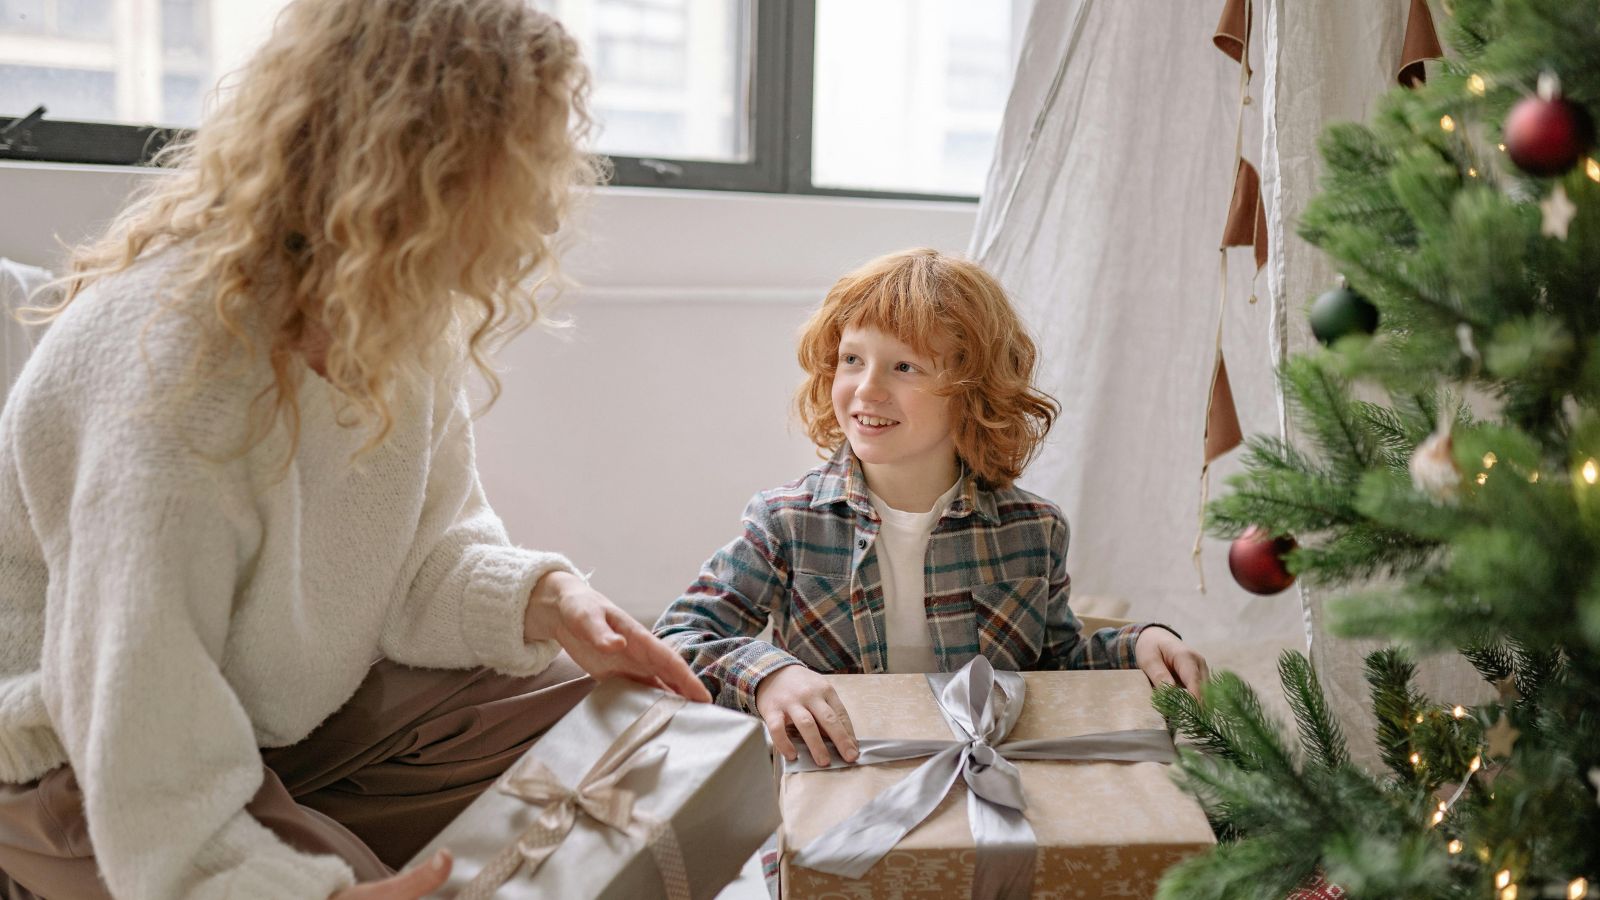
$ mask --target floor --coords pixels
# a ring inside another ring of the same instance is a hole
[[[745,865],[736,880],[728,885],[722,892],[717,895],[717,900],[769,900],[769,894],[762,873],[759,850]]]

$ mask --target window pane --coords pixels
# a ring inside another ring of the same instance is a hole
[[[749,160],[750,109],[748,101],[753,41],[753,0],[537,0],[537,5],[555,14],[579,41],[594,73],[593,112],[599,123],[598,149],[609,154],[738,162]]]
[[[275,16],[289,0],[0,0],[0,67],[13,67],[22,75],[0,78],[0,115],[19,115],[44,103],[48,118],[191,127],[200,121],[204,97],[222,73],[238,68],[265,36]],[[141,33],[117,34],[117,23],[141,22]]]
[[[49,0],[0,0],[0,28],[7,32],[25,33],[29,32],[42,33],[50,31],[52,26],[53,3]]]
[[[111,0],[58,0],[55,4],[57,15],[56,25],[59,34],[75,38],[109,40],[111,36],[112,8]]]
[[[1020,0],[875,0],[865,3],[842,0],[817,0],[813,153],[813,181],[818,187],[975,195],[982,189],[1011,81],[1028,5]]]
[[[43,102],[52,118],[81,118],[137,124],[198,125],[204,97],[221,74],[237,69],[261,42],[287,0],[0,0],[0,66],[18,67],[17,76],[0,80],[0,115],[22,115]],[[579,41],[594,72],[593,110],[600,125],[599,149],[612,154],[737,161],[749,159],[749,89],[754,0],[534,0],[561,19]],[[113,23],[139,21],[148,33],[118,36]]]
[[[110,121],[115,111],[115,83],[111,72],[5,65],[0,63],[0,90],[10,97],[27,98],[28,106],[5,104],[25,114],[38,104],[47,105],[50,116],[95,121]]]

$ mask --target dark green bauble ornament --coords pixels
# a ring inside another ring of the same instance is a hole
[[[1374,334],[1380,317],[1377,308],[1369,301],[1345,285],[1325,292],[1314,301],[1309,312],[1309,322],[1314,336],[1325,345],[1332,345],[1340,339],[1353,334]]]

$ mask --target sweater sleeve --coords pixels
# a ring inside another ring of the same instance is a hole
[[[336,857],[307,855],[290,848],[244,810],[262,781],[263,766],[249,718],[220,668],[241,554],[237,525],[227,518],[203,469],[188,478],[162,476],[172,461],[150,461],[138,446],[82,447],[70,496],[68,541],[49,587],[51,596],[41,657],[45,704],[83,791],[86,819],[100,870],[114,897],[162,899],[324,898],[354,880],[350,866]]]
[[[532,588],[541,576],[556,569],[582,575],[563,555],[512,546],[501,521],[488,503],[477,473],[469,403],[464,389],[441,390],[424,504],[408,569],[415,572],[405,597],[392,608],[381,639],[381,650],[391,659],[404,664],[442,668],[490,667],[515,676],[541,672],[560,650],[550,639],[528,643],[523,640],[523,618]]]
[[[801,664],[793,655],[758,637],[768,624],[776,604],[786,596],[789,574],[781,541],[775,536],[765,500],[758,494],[748,505],[743,516],[744,532],[705,563],[696,581],[662,613],[653,632],[681,654],[718,704],[756,714],[756,694],[761,680],[788,665]]]

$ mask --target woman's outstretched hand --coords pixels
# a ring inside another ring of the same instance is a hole
[[[452,860],[447,850],[440,850],[427,862],[380,881],[364,883],[340,890],[332,895],[330,900],[418,900],[441,887],[447,879],[452,866]]]
[[[673,692],[693,701],[709,702],[712,697],[681,657],[603,595],[591,588],[584,579],[565,571],[552,571],[541,577],[532,591],[524,620],[524,640],[554,639],[582,669],[597,677],[624,677],[640,683]]]

